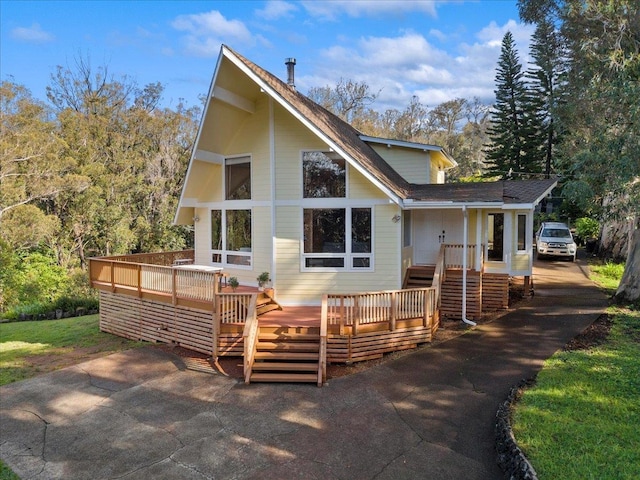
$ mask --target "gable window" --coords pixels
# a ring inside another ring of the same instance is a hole
[[[308,151],[303,153],[303,198],[346,198],[346,165],[345,160],[333,152]]]
[[[230,210],[211,210],[211,258],[213,263],[217,264],[250,267],[252,264],[252,232],[251,209],[240,209]]]
[[[315,268],[356,270],[372,268],[372,213],[371,208],[317,208],[303,210],[304,233],[303,258],[303,270]]]
[[[487,217],[488,236],[487,249],[487,259],[490,261],[503,261],[504,245],[504,213],[489,213]]]
[[[249,157],[239,157],[237,158],[229,158],[225,159],[225,200],[242,200],[251,199],[251,163]]]
[[[526,215],[522,214],[517,214],[517,251],[521,252],[526,250]]]

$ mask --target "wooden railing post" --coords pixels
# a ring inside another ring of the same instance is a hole
[[[111,289],[112,293],[115,293],[115,287],[114,268],[114,261],[110,262],[111,283]]]
[[[172,304],[175,306],[177,302],[177,269],[173,268],[172,271]]]
[[[393,331],[396,329],[397,307],[397,293],[398,292],[394,291],[391,294],[391,303],[390,307],[391,309],[390,330]]]
[[[423,303],[423,327],[429,327],[430,307],[430,297],[431,297],[429,289],[423,289],[422,293]]]
[[[325,293],[322,298],[320,332],[319,360],[318,373],[318,386],[322,386],[326,381],[326,372],[327,340],[328,309],[328,297]]]
[[[353,296],[353,314],[352,333],[354,336],[357,335],[357,331],[359,326],[360,315],[359,296]]]
[[[142,265],[138,263],[137,268],[137,277],[138,275],[137,283],[138,297],[141,298],[142,296]]]

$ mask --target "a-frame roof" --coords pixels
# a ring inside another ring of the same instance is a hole
[[[533,205],[542,199],[556,184],[556,179],[454,184],[439,184],[419,185],[408,182],[371,147],[369,143],[391,142],[409,148],[417,148],[422,146],[425,151],[438,150],[453,167],[457,163],[440,147],[430,145],[381,139],[365,136],[339,117],[317,104],[277,77],[223,44],[209,95],[215,96],[216,89],[214,84],[223,58],[227,59],[237,67],[251,80],[337,152],[343,156],[349,163],[385,193],[393,201],[403,207],[414,208],[429,208],[430,204],[438,204],[447,203],[451,205],[474,204],[503,205],[508,204]],[[205,110],[203,117],[203,124],[207,114]],[[208,101],[207,108],[211,107],[212,103]]]

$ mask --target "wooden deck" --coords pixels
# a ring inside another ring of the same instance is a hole
[[[224,276],[214,268],[183,268],[183,264],[189,262],[188,252],[90,259],[90,277],[92,286],[100,291],[100,330],[133,339],[179,345],[214,356],[240,356],[245,359],[245,381],[307,381],[315,374],[319,385],[325,380],[327,363],[347,363],[379,358],[385,353],[412,348],[431,340],[439,325],[441,311],[455,315],[460,303],[459,275],[452,273],[446,284],[445,248],[441,248],[438,263],[432,273],[432,285],[426,283],[398,290],[324,295],[321,306],[279,306],[272,289],[262,293],[256,287],[240,286],[234,290],[224,284]],[[477,300],[473,305],[480,305],[481,299],[498,306],[505,303],[505,280],[494,277],[483,292],[481,276],[478,272],[479,288],[468,288]],[[136,263],[138,259],[158,262],[154,264]],[[252,377],[254,365],[262,371]],[[294,376],[295,370],[305,370],[299,377]],[[460,255],[450,255],[458,264]],[[279,356],[279,360],[269,362],[270,358]],[[451,249],[452,253],[459,253],[461,249]],[[280,373],[290,367],[290,373]],[[470,311],[479,312],[474,306]]]

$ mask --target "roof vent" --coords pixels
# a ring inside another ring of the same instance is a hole
[[[295,81],[294,76],[295,78],[294,72],[296,63],[296,59],[294,58],[288,58],[284,60],[287,67],[287,72],[288,76],[287,83],[290,87],[295,88]]]

